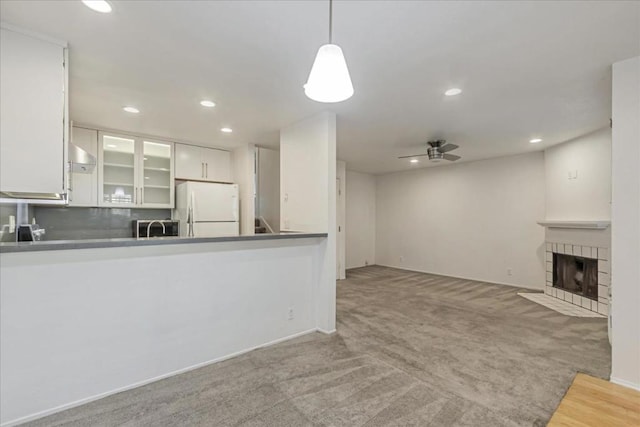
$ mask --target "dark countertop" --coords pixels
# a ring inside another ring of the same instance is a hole
[[[320,238],[327,237],[327,233],[305,233],[287,232],[289,233],[265,234],[201,238],[193,237],[170,237],[142,238],[138,239],[134,238],[94,239],[82,240],[64,240],[29,242],[4,242],[0,243],[0,253],[45,251],[77,249],[128,247],[150,246],[182,244],[207,243],[245,241],[256,241],[309,238]]]

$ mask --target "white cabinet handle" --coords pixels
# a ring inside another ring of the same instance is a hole
[[[203,178],[205,177],[204,170],[204,162],[201,162],[201,177]]]
[[[208,163],[205,163],[205,178],[208,178]]]
[[[71,161],[69,162],[68,183],[68,189],[67,187],[68,195],[68,201],[71,202],[73,201],[73,171],[72,173],[73,167],[73,162]]]

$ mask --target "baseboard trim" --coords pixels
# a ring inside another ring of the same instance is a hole
[[[183,368],[164,374],[112,390],[75,401],[36,413],[2,423],[0,427],[10,427],[38,419],[69,409],[79,406],[122,392],[136,388],[177,375],[230,359],[250,352],[258,349],[267,347],[292,339],[315,332],[327,333],[319,328],[313,328],[274,340],[243,350]]]
[[[638,384],[625,380],[620,379],[618,378],[612,377],[611,376],[610,381],[611,382],[618,385],[633,389],[639,391],[640,391],[640,384]]]
[[[476,278],[461,276],[456,276],[435,272],[427,271],[423,270],[413,269],[391,265],[381,264],[375,264],[379,266],[391,268],[408,271],[429,274],[452,278],[457,279],[470,280],[479,282],[509,286],[523,289],[539,291],[544,291],[544,286],[540,287],[532,287],[528,286],[496,281],[492,281]]]
[[[331,330],[326,330],[319,328],[318,328],[316,330],[324,334],[330,335],[336,332],[336,330],[335,328]]]

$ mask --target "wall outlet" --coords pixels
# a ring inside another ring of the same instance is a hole
[[[507,276],[512,276],[512,270],[511,268],[507,268],[506,272],[507,274]]]
[[[289,320],[293,320],[294,318],[294,312],[293,307],[289,307],[287,313],[287,319]]]
[[[400,256],[399,259],[399,260],[401,263],[404,262],[404,256]]]
[[[369,265],[368,260],[365,260],[365,266],[368,266]]]

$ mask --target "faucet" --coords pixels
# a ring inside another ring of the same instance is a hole
[[[166,230],[165,226],[163,222],[159,220],[154,220],[150,222],[149,223],[147,229],[147,238],[151,237],[150,236],[150,231],[151,225],[157,222],[162,226],[163,233],[163,237],[165,235],[166,231]]]

